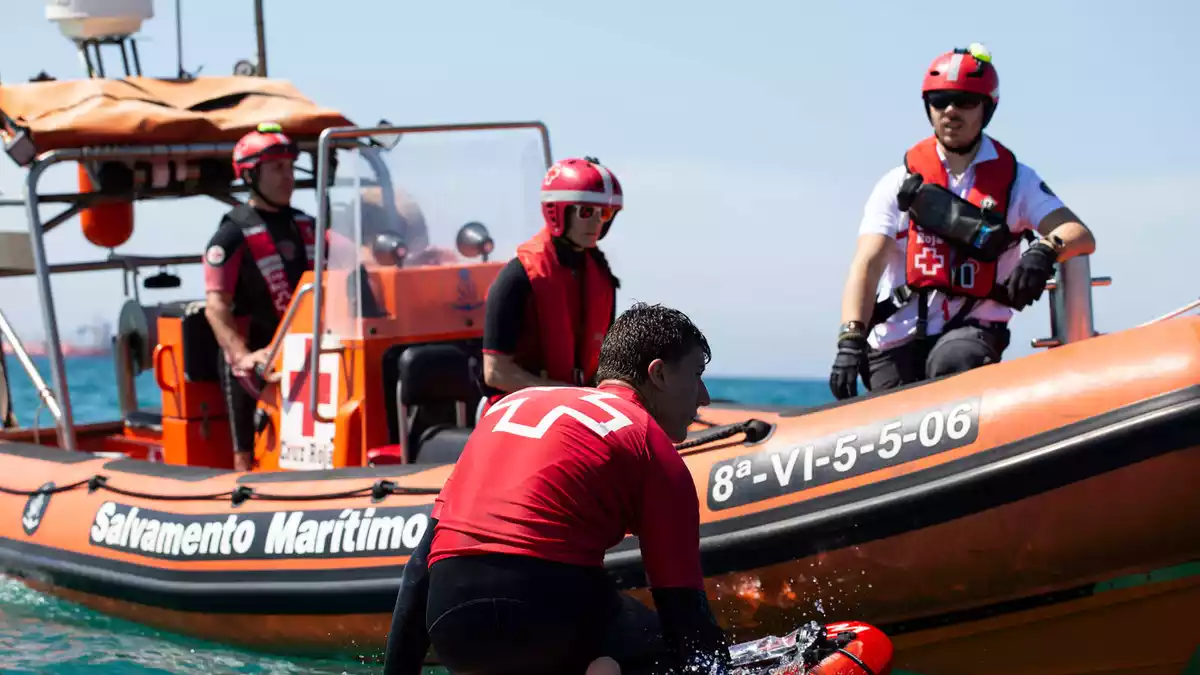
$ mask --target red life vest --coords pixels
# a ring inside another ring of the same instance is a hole
[[[597,371],[600,348],[610,325],[615,289],[611,278],[591,256],[587,254],[579,278],[559,262],[551,236],[545,229],[517,248],[517,255],[530,281],[535,312],[526,312],[527,319],[525,336],[536,334],[541,353],[520,364],[533,372],[544,371],[549,379],[576,385],[589,384]]]
[[[287,277],[284,265],[276,244],[261,216],[251,207],[244,205],[235,208],[228,217],[242,227],[246,243],[253,258],[266,283],[275,309],[279,317],[283,316],[289,305],[295,290]],[[293,211],[295,223],[304,243],[307,270],[312,270],[315,256],[315,223],[312,218],[298,211]]]
[[[936,235],[925,231],[910,218],[908,229],[900,233],[898,238],[907,237],[906,258],[906,283],[912,290],[939,290],[953,296],[963,296],[983,299],[988,298],[997,280],[997,262],[984,262],[967,256],[963,251]],[[1016,180],[1017,162],[1014,154],[999,143],[993,140],[998,157],[975,165],[975,181],[965,198],[981,209],[987,199],[989,210],[1005,216],[1010,202],[1011,192]],[[949,189],[947,172],[938,153],[936,137],[930,136],[916,144],[905,153],[905,165],[909,173],[919,173],[926,183],[935,184]]]

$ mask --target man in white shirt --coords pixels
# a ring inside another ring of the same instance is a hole
[[[859,375],[870,391],[880,391],[997,362],[1010,340],[1007,324],[1013,313],[1039,300],[1056,262],[1095,251],[1094,236],[1054,194],[1033,169],[1018,161],[1010,151],[983,132],[999,101],[998,76],[985,47],[975,44],[938,56],[926,73],[921,93],[934,133],[908,150],[904,164],[889,171],[876,184],[865,206],[856,251],[844,289],[837,355],[830,378],[831,391],[839,400],[856,396]],[[1022,235],[1032,242],[1022,255],[1020,245]]]

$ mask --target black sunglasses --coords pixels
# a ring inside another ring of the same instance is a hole
[[[974,109],[983,104],[984,98],[977,94],[954,92],[933,92],[927,95],[927,102],[934,108],[940,111],[952,105],[957,109],[964,110],[969,110]]]

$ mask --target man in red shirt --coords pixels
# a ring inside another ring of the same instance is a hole
[[[620,643],[655,641],[633,625],[641,619],[620,596],[603,568],[604,553],[630,533],[638,536],[646,575],[657,607],[662,642],[675,666],[728,663],[727,640],[711,613],[704,590],[699,551],[699,504],[693,479],[671,441],[682,441],[698,407],[710,403],[702,375],[711,354],[705,337],[681,311],[639,303],[617,317],[604,340],[599,359],[596,387],[531,387],[514,392],[494,404],[481,419],[435,506],[431,526],[406,567],[389,640],[385,673],[417,673],[430,643],[450,671],[478,674],[584,673],[590,662],[608,655],[623,661]]]

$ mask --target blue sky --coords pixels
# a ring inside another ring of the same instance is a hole
[[[713,374],[825,377],[833,358],[842,286],[863,204],[872,186],[929,128],[918,97],[922,72],[938,53],[976,40],[988,45],[1000,74],[1002,101],[989,132],[1013,149],[1091,226],[1099,241],[1092,274],[1114,276],[1114,286],[1095,290],[1096,328],[1110,332],[1153,318],[1197,297],[1194,262],[1200,239],[1200,220],[1189,200],[1200,185],[1200,139],[1193,31],[1200,22],[1200,5],[1193,2],[1018,2],[942,5],[868,1],[849,3],[712,3],[614,0],[604,3],[471,0],[454,3],[265,1],[270,76],[291,80],[304,94],[366,126],[383,117],[400,124],[540,119],[549,125],[555,157],[594,154],[615,171],[625,187],[626,207],[603,245],[623,283],[620,304],[647,299],[687,310],[714,343]],[[184,0],[184,67],[222,76],[255,50],[252,2]],[[0,78],[19,82],[44,69],[61,79],[84,74],[73,47],[45,17],[43,3],[19,2],[6,9],[0,52]],[[201,200],[138,207],[137,231],[124,252],[180,253],[201,251],[224,208]],[[77,275],[54,282],[60,322],[68,329],[99,317],[114,320],[121,296],[120,275]],[[139,45],[146,74],[175,73],[174,2],[159,2]],[[42,333],[33,282],[2,280],[0,304],[24,335]],[[106,253],[85,242],[74,219],[48,235],[51,261],[99,258]],[[1030,353],[1029,341],[1049,330],[1045,299],[1014,319],[1012,357]],[[21,171],[0,157],[0,191],[19,196]],[[183,297],[201,297],[199,268],[184,268]],[[25,227],[17,209],[0,209],[0,230]],[[64,168],[50,184],[70,188],[73,168]]]

